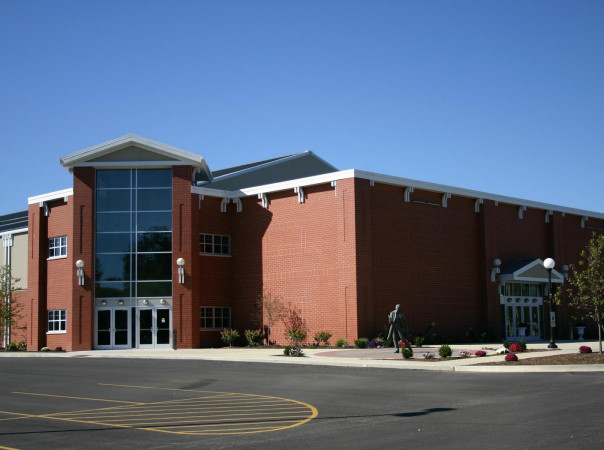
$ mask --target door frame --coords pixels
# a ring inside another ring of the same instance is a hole
[[[131,322],[131,312],[129,307],[119,305],[121,306],[105,306],[95,307],[94,314],[94,349],[128,349],[132,347],[130,326]],[[110,323],[109,331],[110,335],[110,345],[98,345],[98,335],[99,331],[98,324],[98,314],[103,311],[109,311]],[[116,311],[122,311],[127,313],[127,326],[126,330],[127,340],[127,344],[117,345],[115,344],[116,324]]]
[[[172,307],[168,304],[155,305],[153,304],[152,304],[135,307],[135,330],[136,348],[145,349],[168,349],[172,348]],[[151,344],[141,344],[141,326],[140,317],[142,311],[151,311]],[[168,343],[158,343],[158,329],[159,331],[158,322],[161,319],[158,314],[158,311],[168,311]]]

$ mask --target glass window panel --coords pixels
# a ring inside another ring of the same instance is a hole
[[[138,231],[172,231],[172,215],[171,211],[169,212],[152,212],[138,213],[137,216],[138,223],[137,225]]]
[[[138,239],[137,252],[171,252],[172,248],[172,236],[170,232],[164,232],[160,233],[139,233],[137,236]]]
[[[168,297],[172,295],[172,282],[138,282],[137,285],[137,297]]]
[[[137,187],[172,187],[172,169],[138,169],[137,172]]]
[[[126,282],[105,282],[103,283],[95,283],[95,297],[100,298],[130,297],[130,283]]]
[[[529,296],[529,285],[527,284],[522,284],[522,295],[525,296]]]
[[[137,280],[172,280],[171,253],[164,254],[137,254]]]
[[[110,188],[126,188],[130,187],[130,169],[122,170],[124,169],[118,170],[96,170],[96,185],[97,189]]]
[[[126,189],[121,189],[117,190],[96,190],[96,211],[128,211],[131,209],[130,200],[130,190]]]
[[[96,232],[111,232],[130,231],[130,213],[96,213]]]
[[[163,210],[170,211],[172,208],[172,193],[171,189],[144,189],[137,191],[137,210],[142,211],[158,211]]]
[[[97,254],[96,257],[95,271],[96,281],[126,281],[130,279],[130,256],[129,252],[124,254]]]
[[[130,233],[96,233],[96,253],[122,253],[130,251]]]

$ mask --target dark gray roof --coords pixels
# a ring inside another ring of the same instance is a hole
[[[536,259],[521,259],[507,265],[501,269],[501,274],[511,274],[533,262]]]
[[[0,232],[4,232],[28,227],[28,210],[0,216]]]
[[[309,151],[302,152],[219,170],[212,172],[212,181],[197,179],[197,185],[213,189],[228,190],[234,190],[275,183],[329,173],[337,171],[335,167]]]

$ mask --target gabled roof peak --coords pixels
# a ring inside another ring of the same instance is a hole
[[[59,159],[60,164],[71,171],[75,167],[129,167],[189,165],[205,171],[209,174],[209,170],[203,156],[133,134],[129,134],[79,151],[65,156]]]

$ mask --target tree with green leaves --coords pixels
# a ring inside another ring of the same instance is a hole
[[[595,321],[598,331],[599,351],[602,355],[602,324],[604,320],[604,234],[598,234],[594,232],[587,246],[580,252],[580,259],[577,265],[571,265],[567,286],[563,293],[559,291],[556,299],[559,303],[562,296],[567,297],[569,306],[574,307],[582,318],[586,317]]]
[[[8,348],[11,341],[11,331],[18,326],[19,322],[22,318],[21,311],[21,305],[17,303],[15,292],[19,290],[16,286],[20,280],[16,278],[12,277],[10,267],[4,266],[0,266],[0,337],[4,348]],[[23,329],[24,327],[19,328]]]

